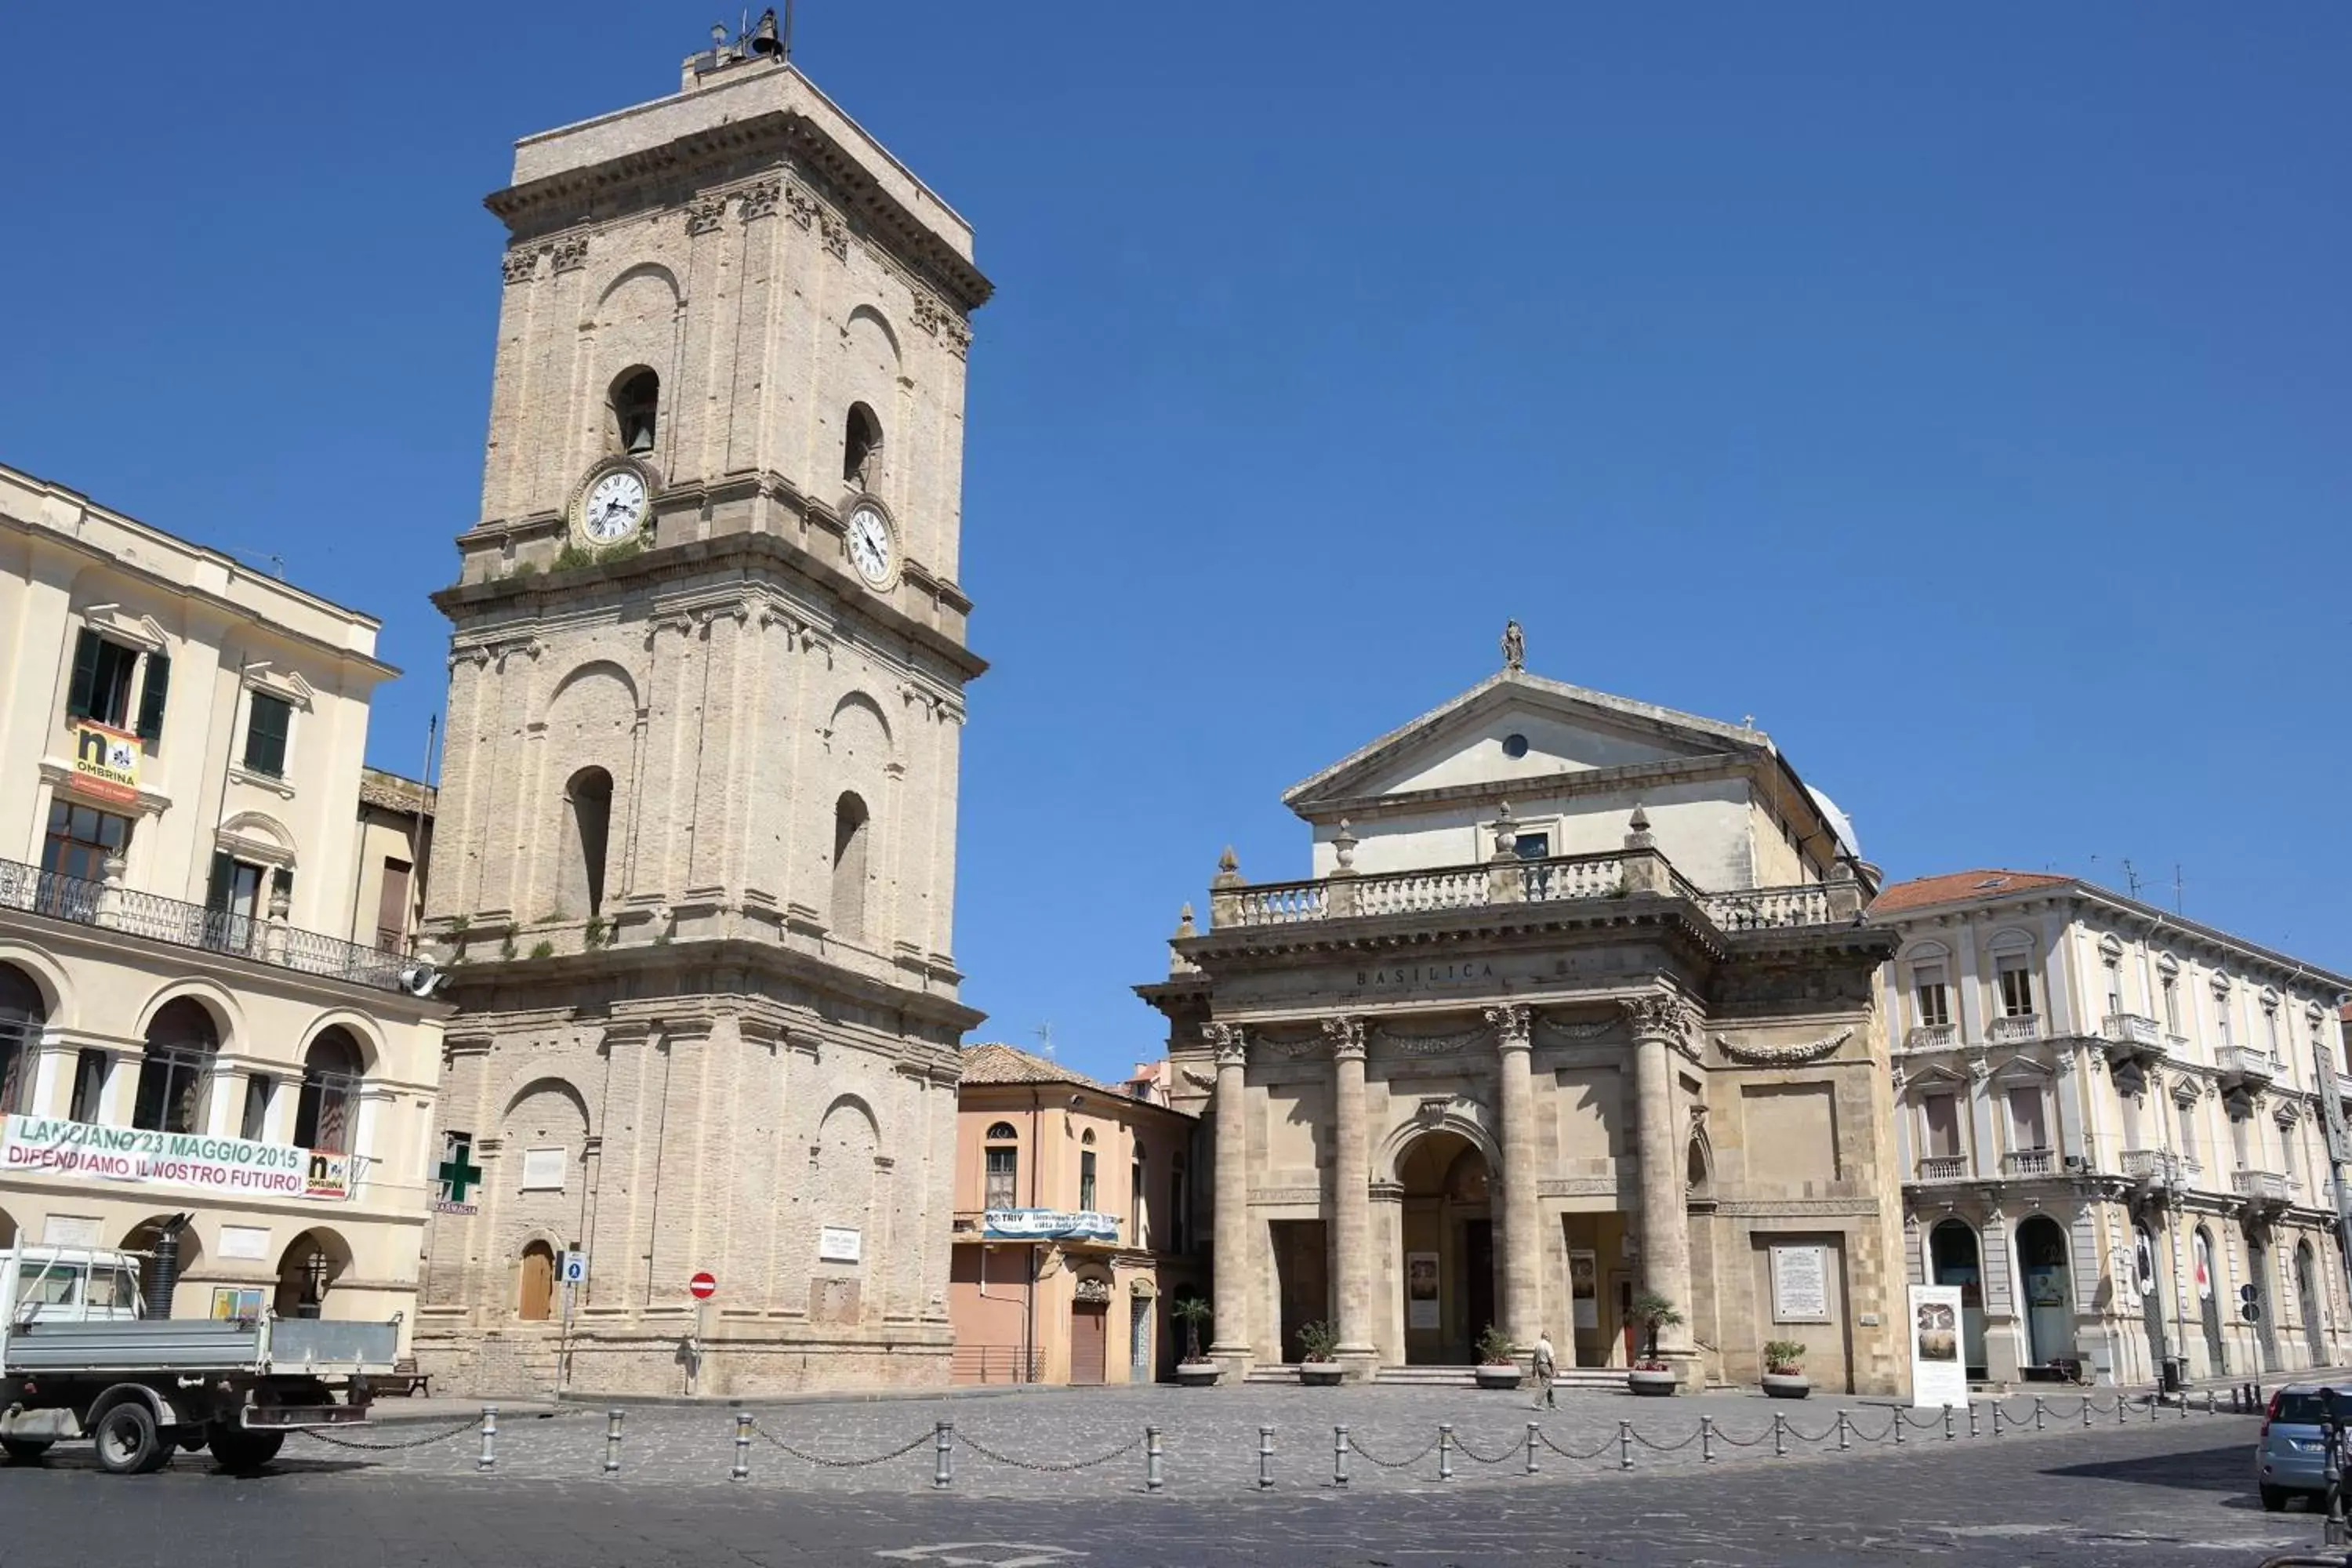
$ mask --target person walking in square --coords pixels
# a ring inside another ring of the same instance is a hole
[[[1556,1391],[1554,1385],[1556,1368],[1556,1354],[1547,1331],[1539,1329],[1531,1357],[1531,1369],[1538,1392],[1535,1404],[1537,1408],[1556,1408]]]

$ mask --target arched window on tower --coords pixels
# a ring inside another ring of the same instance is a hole
[[[846,941],[862,942],[866,935],[866,909],[870,826],[866,805],[853,792],[841,795],[836,805],[832,885],[832,932]]]
[[[876,414],[863,402],[852,405],[847,413],[845,429],[843,479],[863,489],[871,489],[879,474],[884,447],[884,433]]]
[[[634,455],[647,455],[654,451],[657,431],[659,384],[657,374],[649,369],[638,367],[624,372],[613,384],[608,395],[607,443],[615,450]]]
[[[1009,1121],[998,1121],[987,1129],[984,1175],[984,1207],[992,1211],[1019,1207],[1018,1175],[1018,1132]]]
[[[600,917],[604,895],[614,787],[611,774],[600,767],[590,766],[575,773],[565,786],[563,863],[561,898],[568,914],[575,898],[587,918]]]
[[[295,1134],[296,1146],[325,1153],[351,1153],[364,1059],[349,1030],[336,1026],[321,1032],[306,1053]]]

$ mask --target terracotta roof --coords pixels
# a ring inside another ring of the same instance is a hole
[[[961,1048],[961,1081],[967,1084],[1031,1084],[1066,1083],[1109,1094],[1119,1094],[1118,1090],[1045,1058],[1001,1043],[980,1043]]]
[[[2033,889],[2071,884],[2076,879],[2059,875],[1996,869],[1977,869],[1912,879],[1885,889],[1872,903],[1868,913],[1876,918],[1922,908],[2020,892]]]
[[[362,805],[394,812],[419,815],[432,816],[437,805],[437,790],[414,780],[379,769],[364,768],[361,779],[359,795]]]

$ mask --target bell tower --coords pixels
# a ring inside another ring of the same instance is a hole
[[[760,30],[687,59],[679,93],[521,140],[510,184],[486,199],[508,232],[479,520],[458,537],[459,579],[435,598],[452,623],[448,736],[427,919],[457,1000],[440,1137],[484,1170],[478,1202],[446,1195],[431,1228],[417,1351],[457,1385],[512,1386],[514,1331],[553,1311],[550,1291],[518,1288],[566,1249],[589,1253],[569,1336],[576,1387],[676,1391],[672,1340],[695,1340],[701,1393],[945,1380],[957,1040],[980,1016],[961,1005],[951,942],[958,758],[966,684],[985,668],[965,643],[970,603],[957,582],[968,317],[990,296],[964,221],[791,64],[763,18]],[[699,1270],[719,1279],[715,1303],[697,1308],[686,1282]]]

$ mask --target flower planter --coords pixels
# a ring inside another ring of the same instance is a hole
[[[1762,1387],[1769,1397],[1779,1399],[1802,1399],[1808,1396],[1811,1387],[1809,1378],[1801,1373],[1766,1373],[1762,1378]]]
[[[1636,1395],[1654,1397],[1673,1396],[1677,1391],[1676,1375],[1671,1368],[1654,1369],[1637,1369],[1628,1370],[1627,1378],[1629,1391]]]
[[[1299,1363],[1298,1370],[1299,1381],[1304,1386],[1335,1386],[1341,1383],[1343,1369],[1339,1362],[1308,1362]]]
[[[1179,1362],[1176,1370],[1176,1381],[1181,1386],[1200,1387],[1213,1386],[1218,1383],[1223,1369],[1219,1363],[1213,1361]]]
[[[1500,1364],[1480,1364],[1475,1368],[1475,1384],[1480,1389],[1497,1390],[1517,1390],[1522,1385],[1523,1374],[1516,1364],[1504,1363]]]

